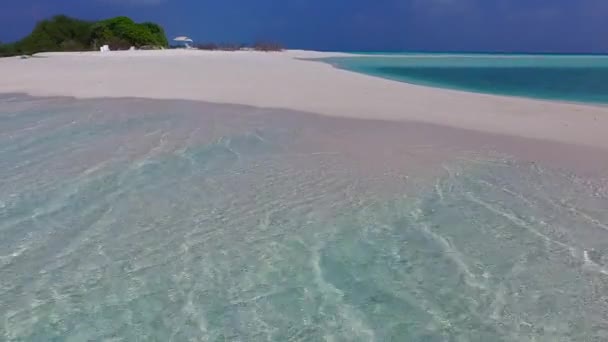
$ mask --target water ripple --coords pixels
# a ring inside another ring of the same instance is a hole
[[[0,183],[0,339],[11,341],[34,340],[134,340],[405,341],[542,341],[605,340],[608,336],[604,303],[608,289],[608,194],[603,183],[533,164],[479,154],[459,155],[432,166],[428,174],[414,174],[406,163],[361,166],[353,159],[354,152],[339,144],[320,145],[315,141],[336,138],[316,132],[324,126],[316,121],[278,121],[259,110],[249,115],[224,113],[221,121],[210,104],[203,112],[157,113],[142,100],[131,108],[123,102],[54,102],[2,99],[0,109],[0,175],[7,181]],[[356,145],[356,135],[342,145]],[[378,145],[373,148],[398,148],[392,145]]]

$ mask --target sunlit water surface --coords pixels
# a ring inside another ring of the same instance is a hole
[[[140,100],[101,100],[39,99],[5,95],[0,100],[0,340],[13,341],[322,341],[608,341],[608,195],[601,183],[483,151],[439,152],[428,146],[400,146],[398,135],[389,145],[378,131],[375,140],[350,131],[350,121],[244,107]]]

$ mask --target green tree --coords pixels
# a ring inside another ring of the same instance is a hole
[[[15,48],[13,44],[2,44],[0,41],[0,57],[5,57],[12,56],[16,54]]]
[[[65,46],[72,50],[81,50],[89,48],[91,32],[91,23],[61,15],[52,18],[48,20],[44,20],[38,23],[30,35],[15,44],[16,52],[30,54],[45,51],[64,51]],[[66,41],[71,43],[64,44]]]
[[[0,57],[22,54],[33,54],[38,52],[55,51],[78,51],[96,49],[102,45],[108,44],[113,49],[126,49],[132,46],[140,47],[146,45],[165,47],[169,45],[163,28],[156,24],[148,22],[140,24],[135,23],[132,19],[122,16],[96,22],[90,22],[68,17],[63,14],[37,23],[31,34],[14,44],[0,44]]]
[[[149,22],[145,22],[140,25],[142,25],[146,27],[153,35],[157,46],[158,45],[164,47],[168,47],[169,43],[167,39],[166,34],[163,28],[157,24]]]
[[[147,22],[147,23],[138,24],[127,17],[117,17],[98,22],[93,27],[92,39],[99,45],[109,44],[119,42],[127,42],[134,46],[139,47],[147,45],[160,46],[165,47],[169,45],[163,29],[156,24]]]

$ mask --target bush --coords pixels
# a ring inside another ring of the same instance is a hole
[[[4,44],[0,43],[0,57],[4,57],[13,56],[17,54],[17,53],[13,44]]]
[[[31,34],[14,44],[0,45],[0,56],[11,56],[21,54],[32,54],[40,52],[57,51],[71,51],[96,50],[103,45],[109,45],[111,49],[127,49],[133,46],[146,46],[165,47],[169,45],[163,28],[156,24],[148,22],[139,24],[127,17],[118,17],[96,22],[90,22],[59,15],[47,20],[40,21],[35,27]]]
[[[241,44],[223,43],[219,44],[213,43],[205,43],[201,44],[195,44],[194,47],[201,50],[213,50],[230,51],[234,51],[243,50],[248,48],[246,44]],[[258,51],[284,51],[283,47],[279,44],[275,43],[257,43],[252,45],[251,49]]]
[[[115,51],[118,50],[129,50],[131,46],[133,46],[129,41],[116,37],[110,37],[109,39],[105,40],[103,45],[108,45],[110,49]]]
[[[201,44],[196,44],[192,47],[202,50],[218,50],[219,48],[217,44],[213,43],[205,43]]]
[[[154,23],[149,22],[145,22],[141,24],[141,25],[145,27],[151,32],[153,36],[156,41],[156,46],[166,47],[169,45],[164,29],[160,26]]]
[[[253,45],[253,49],[257,51],[271,52],[276,51],[283,51],[284,49],[281,45],[277,43],[267,42],[258,42]]]
[[[21,54],[32,54],[45,51],[65,51],[84,50],[89,48],[89,43],[91,35],[91,23],[61,15],[52,18],[48,20],[44,20],[38,23],[30,35],[14,44],[15,52]]]
[[[200,50],[209,50],[230,51],[237,51],[242,49],[246,47],[244,44],[222,43],[218,44],[214,43],[203,43],[201,44],[194,44],[193,47]]]
[[[83,46],[80,42],[73,40],[68,40],[61,42],[60,47],[61,51],[81,51],[86,50],[85,46]]]
[[[93,27],[92,32],[92,38],[97,46],[108,44],[112,48],[112,43],[116,45],[116,42],[128,42],[129,47],[132,46],[138,47],[145,46],[155,46],[164,47],[168,46],[168,42],[164,30],[158,25],[150,22],[139,24],[127,17],[117,17],[96,23]]]
[[[237,51],[242,49],[244,47],[241,45],[237,44],[223,43],[225,44],[220,44],[218,48],[223,51]]]

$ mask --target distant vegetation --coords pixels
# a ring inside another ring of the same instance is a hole
[[[156,24],[147,22],[138,24],[128,17],[118,17],[96,22],[85,21],[60,15],[47,20],[42,21],[37,24],[31,34],[21,40],[11,44],[0,44],[0,57],[27,54],[32,54],[40,52],[63,51],[79,51],[96,50],[101,46],[108,44],[114,50],[131,48],[131,46],[140,47],[146,46],[159,48],[168,46],[168,42],[163,28]]]
[[[156,24],[148,22],[139,24],[127,17],[118,17],[98,22],[92,25],[91,30],[91,43],[94,48],[107,44],[113,50],[129,49],[131,46],[140,47],[146,46],[157,47],[168,47],[168,42],[163,28]]]
[[[225,51],[236,51],[246,49],[249,47],[245,44],[222,43],[203,43],[201,44],[195,44],[192,46],[196,49],[203,50],[211,50],[216,51],[214,50]]]
[[[251,45],[243,44],[221,43],[218,44],[214,43],[210,43],[194,44],[194,48],[202,50],[212,50],[227,51],[250,50],[263,51],[267,52],[276,51],[283,51],[284,47],[278,43],[262,42],[258,42]]]
[[[40,52],[71,51],[86,51],[97,50],[104,45],[109,45],[111,50],[125,50],[133,46],[137,48],[159,48],[170,47],[163,28],[157,24],[149,22],[135,23],[132,19],[122,16],[95,22],[80,20],[63,15],[59,15],[49,19],[38,22],[30,35],[16,42],[8,44],[0,44],[0,57],[20,55],[30,55]],[[248,49],[260,51],[282,51],[283,47],[279,44],[268,42],[259,42],[250,46],[245,44],[198,44],[193,47],[204,50],[217,50],[232,51]]]
[[[283,46],[277,43],[269,42],[258,42],[253,45],[253,49],[257,51],[264,51],[268,52],[275,51],[282,51],[284,50]]]

